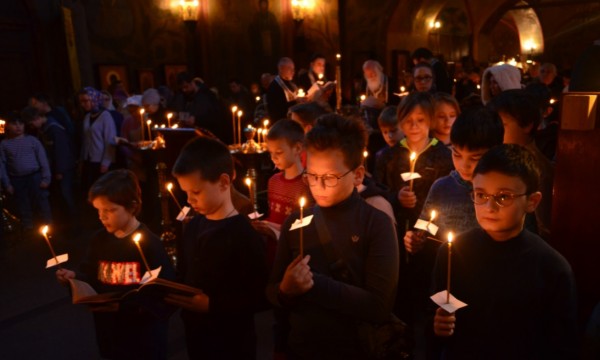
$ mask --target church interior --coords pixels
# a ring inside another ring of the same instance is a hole
[[[25,125],[25,133],[42,140],[46,125],[36,129],[30,126],[41,113],[26,114],[41,103],[60,109],[70,125],[62,129],[72,142],[72,181],[60,190],[48,184],[51,222],[46,219],[41,205],[34,206],[33,220],[24,218],[10,159],[2,154],[8,185],[2,174],[1,196],[0,277],[6,285],[0,295],[0,359],[100,359],[91,313],[82,305],[72,305],[70,292],[56,281],[55,266],[46,267],[57,254],[69,253],[65,268],[75,268],[85,259],[91,236],[103,226],[88,199],[88,188],[101,173],[86,172],[85,162],[104,163],[85,158],[86,132],[94,121],[94,107],[87,109],[81,100],[89,98],[101,108],[118,114],[110,141],[117,154],[109,169],[128,168],[138,177],[142,190],[140,220],[161,239],[171,261],[182,260],[178,245],[184,226],[179,217],[189,204],[172,171],[182,147],[193,137],[215,136],[228,146],[235,162],[234,199],[238,197],[254,215],[271,212],[267,191],[270,177],[278,172],[267,147],[267,131],[283,118],[293,116],[293,105],[321,99],[328,112],[361,118],[370,134],[363,161],[368,173],[375,173],[376,152],[386,145],[376,119],[386,105],[401,105],[414,92],[421,92],[416,68],[423,59],[414,56],[417,49],[427,49],[431,55],[425,58],[438,91],[447,93],[463,110],[470,104],[486,105],[487,69],[505,66],[518,69],[517,91],[526,91],[531,83],[544,84],[554,128],[546,160],[552,166],[553,185],[543,196],[551,200],[544,240],[569,262],[576,286],[578,358],[600,358],[599,234],[592,226],[599,216],[600,191],[595,190],[600,178],[600,1],[594,0],[59,0],[3,0],[0,15],[0,77],[5,85],[0,88],[0,151],[15,123]],[[188,360],[183,326],[176,312],[169,322],[168,360]],[[257,359],[274,359],[272,334],[257,332]],[[371,63],[385,81],[385,100],[371,89],[367,73]],[[277,116],[269,94],[275,82],[283,89],[283,112]],[[256,329],[269,329],[273,318],[256,316]],[[440,84],[435,62],[448,79],[448,91]],[[48,166],[54,170],[63,156],[51,153]],[[38,227],[51,223],[50,238]],[[189,95],[207,98],[190,105]],[[316,59],[322,59],[322,70],[315,70]],[[291,76],[283,76],[291,64]],[[552,79],[542,80],[549,71]],[[69,199],[60,198],[69,190]]]

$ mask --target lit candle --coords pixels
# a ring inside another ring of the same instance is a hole
[[[260,98],[261,100],[260,96],[256,96],[255,99],[257,103],[260,102]]]
[[[300,249],[300,255],[302,259],[304,256],[303,232],[303,226],[301,226],[299,230],[300,230],[300,239],[299,243]],[[303,207],[305,206],[306,202],[306,201],[305,197],[300,197],[299,201],[300,209],[300,221],[301,225],[303,221]]]
[[[341,54],[337,53],[336,56],[336,61],[337,61],[335,69],[336,97],[336,111],[341,114],[342,96],[341,71]]]
[[[151,270],[144,254],[139,243],[139,242],[141,239],[142,235],[140,232],[136,232],[133,238],[133,240],[137,247],[142,258],[147,271],[150,275],[151,276],[152,275]]]
[[[451,253],[453,237],[453,233],[449,231],[448,236],[448,250],[447,271],[447,296],[446,303],[449,303],[450,301],[451,278]]]
[[[413,187],[413,183],[414,179],[412,179],[413,174],[414,174],[416,162],[416,158],[417,158],[416,152],[411,152],[410,157],[410,175],[411,177],[409,185],[409,191],[412,191]]]
[[[240,146],[242,142],[241,137],[241,121],[243,113],[243,111],[242,110],[238,110],[237,113],[238,121],[238,125],[237,129],[238,133],[238,144],[240,144]]]
[[[237,141],[236,130],[236,120],[235,116],[238,108],[235,105],[231,107],[232,117],[232,136],[234,144],[237,144],[236,139]]]
[[[365,101],[366,97],[366,96],[367,95],[363,94],[361,95],[360,96],[360,102],[363,103],[361,102]]]
[[[167,121],[168,121],[167,125],[170,129],[171,125],[171,118],[173,117],[173,113],[168,113],[167,116]]]
[[[248,191],[249,197],[254,209],[256,209],[256,206],[253,192],[252,181],[250,177],[246,177],[244,181],[248,188]]]
[[[318,75],[318,79],[317,84],[319,85],[323,85],[323,79],[324,75],[321,73],[319,74]]]
[[[50,242],[48,235],[49,227],[48,225],[45,225],[40,228],[40,232],[43,236],[45,239],[53,257],[55,261],[59,268],[60,269],[61,269],[57,256]]]
[[[552,98],[549,100],[550,105],[551,104],[552,106],[552,104],[556,103],[556,99]]]
[[[304,98],[305,96],[305,92],[301,87],[299,90],[298,88],[297,97],[300,98]]]
[[[175,196],[174,195],[172,191],[173,187],[173,183],[170,182],[166,184],[166,188],[167,190],[170,194],[172,198],[180,210],[181,212],[182,207]]]
[[[400,89],[401,93],[404,93],[406,89],[405,86],[401,86]]]
[[[164,128],[163,129],[166,127],[165,124],[161,124],[160,128]]]
[[[149,140],[152,141],[152,137],[151,128],[152,121],[151,120],[147,120],[146,124],[147,124],[148,131],[149,135]]]
[[[364,150],[366,151],[363,151],[363,166],[367,166],[366,165],[367,158],[369,154],[368,151]]]
[[[262,142],[261,139],[261,135],[263,134],[263,130],[262,128],[258,128],[257,131],[258,143],[260,144]],[[263,137],[264,139],[264,136]]]
[[[146,109],[142,108],[139,110],[140,116],[140,125],[141,141],[144,141],[145,136],[144,135],[144,116],[145,110]]]
[[[173,129],[177,129],[178,128],[178,124],[174,124],[172,127]]]
[[[425,228],[428,229],[429,225],[432,223],[435,218],[437,214],[435,210],[433,210],[431,211],[431,215],[430,219],[427,224]]]

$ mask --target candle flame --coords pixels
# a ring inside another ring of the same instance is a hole
[[[322,80],[323,76],[322,72],[321,74],[318,74],[318,79],[321,80]]]
[[[341,59],[341,54],[337,53],[339,54],[336,54],[336,59],[339,60]]]
[[[166,184],[166,187],[169,192],[172,191],[173,185],[173,184],[174,183],[170,182]]]
[[[151,120],[147,120],[146,124],[147,122],[147,125],[149,125],[153,122]]]
[[[368,151],[364,150],[366,151],[363,151],[363,157],[366,158],[367,158],[369,154]]]
[[[416,152],[411,152],[410,157],[410,161],[415,161],[416,159]]]
[[[262,134],[263,130],[262,128],[258,128],[257,132],[258,134]]]
[[[145,113],[145,109],[143,108],[142,107],[139,111],[140,115],[143,115]]]
[[[299,202],[301,208],[303,208],[305,206],[306,202],[306,201],[305,197],[300,197]]]
[[[232,106],[231,109],[232,113],[235,113],[238,109],[238,107],[236,106]]]
[[[174,129],[178,128],[179,127],[178,124],[175,124],[171,127]]]
[[[266,127],[267,127],[269,123],[269,119],[265,119],[263,122],[263,126]]]
[[[360,96],[360,100],[361,102],[365,100],[366,99],[366,95],[363,94]]]
[[[406,88],[403,86],[401,86],[400,89],[401,92],[405,92]]]
[[[549,102],[550,104],[554,104],[556,101],[556,99],[552,98],[551,98]]]
[[[245,182],[247,186],[251,186],[252,180],[248,177],[246,177],[245,180]]]
[[[45,225],[40,228],[40,233],[44,236],[46,236],[49,230],[49,226],[47,225]]]
[[[297,96],[299,97],[303,97],[305,96],[305,92],[301,87],[299,90],[298,88]]]
[[[173,113],[169,113],[168,112],[167,117],[169,120],[173,117]]]
[[[137,243],[141,240],[142,234],[140,232],[136,232],[133,238],[133,240],[136,244]]]
[[[448,234],[448,243],[451,244],[453,240],[453,234],[454,233],[450,232]]]
[[[167,126],[165,124],[161,124],[160,128],[164,128]]]
[[[256,102],[259,102],[261,98],[259,97],[261,96],[256,96],[255,98]]]
[[[435,210],[433,210],[431,211],[431,215],[430,222],[431,222],[435,219],[437,214]]]
[[[243,115],[243,112],[244,111],[240,110],[237,112],[237,116],[240,117]]]

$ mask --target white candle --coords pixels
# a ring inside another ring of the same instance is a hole
[[[144,254],[139,243],[140,239],[141,240],[142,235],[140,232],[136,232],[133,238],[133,240],[137,247],[147,271],[150,275],[151,277],[151,270]]]

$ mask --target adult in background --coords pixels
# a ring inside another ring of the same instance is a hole
[[[294,82],[292,81],[295,73],[295,66],[293,60],[287,57],[282,57],[278,63],[278,74],[270,84],[266,94],[267,106],[268,112],[271,119],[274,122],[287,117],[288,109],[297,103],[297,92],[298,88]]]
[[[452,83],[446,68],[443,62],[433,56],[433,54],[430,49],[424,48],[417,48],[413,53],[411,57],[414,65],[422,62],[426,62],[430,64],[433,70],[435,79],[435,86],[437,91],[444,92],[451,94],[452,92]]]
[[[221,135],[222,122],[220,121],[218,100],[215,94],[202,81],[194,81],[194,78],[188,72],[182,72],[177,75],[177,81],[180,91],[176,96],[174,102],[174,109],[180,113],[188,113],[187,117],[180,117],[179,121],[182,125],[192,127],[197,127],[209,130],[217,136]]]
[[[47,95],[41,93],[37,93],[29,98],[28,105],[32,106],[36,108],[40,114],[44,115],[48,118],[51,118],[57,121],[60,125],[64,127],[68,135],[73,139],[75,135],[75,127],[73,122],[67,112],[63,107],[59,106],[53,106],[50,101]]]
[[[522,89],[521,80],[521,74],[519,69],[514,66],[507,64],[502,64],[490,67],[485,70],[482,77],[481,96],[483,104],[487,104],[492,98],[498,95],[503,91],[514,89]]]
[[[79,92],[79,103],[85,114],[83,121],[82,138],[82,144],[80,160],[82,161],[82,179],[83,191],[87,191],[94,181],[109,170],[115,159],[115,138],[117,133],[114,121],[110,113],[102,107],[102,102],[103,98],[101,92],[91,87],[87,87]]]

